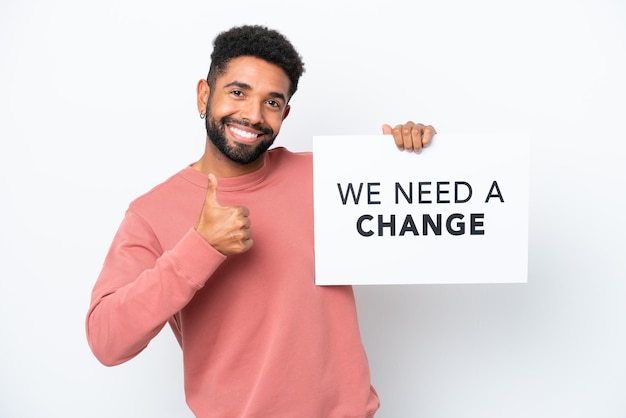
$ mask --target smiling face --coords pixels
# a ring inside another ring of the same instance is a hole
[[[282,68],[258,58],[247,56],[231,59],[226,71],[217,78],[212,89],[203,79],[198,84],[198,108],[201,112],[206,110],[207,150],[203,159],[213,171],[223,166],[229,170],[227,175],[236,175],[252,171],[262,166],[264,153],[273,143],[280,130],[282,122],[289,112],[288,98],[290,82]]]

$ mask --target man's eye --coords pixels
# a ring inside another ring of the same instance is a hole
[[[275,107],[279,107],[280,105],[277,101],[273,100],[268,100],[268,102],[267,102],[270,106]]]
[[[231,93],[232,95],[237,96],[238,96],[238,97],[243,95],[243,92],[240,90],[233,90]]]

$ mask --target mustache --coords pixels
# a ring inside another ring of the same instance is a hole
[[[222,124],[225,125],[229,123],[236,124],[250,128],[259,131],[265,135],[273,135],[273,129],[270,128],[257,123],[258,124],[252,124],[249,122],[244,120],[240,120],[227,116],[222,119]]]

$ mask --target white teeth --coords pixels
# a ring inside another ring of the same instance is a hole
[[[248,132],[238,128],[230,127],[230,130],[235,134],[242,137],[249,138],[249,139],[256,138],[258,135],[254,133]]]

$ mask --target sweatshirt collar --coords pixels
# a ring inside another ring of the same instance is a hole
[[[224,178],[218,178],[218,189],[221,191],[238,191],[248,189],[261,183],[267,176],[269,172],[270,162],[269,152],[266,152],[264,156],[265,161],[262,167],[255,171],[241,176]],[[207,175],[193,168],[192,164],[189,164],[186,168],[182,170],[181,175],[188,181],[203,188],[207,188]]]

